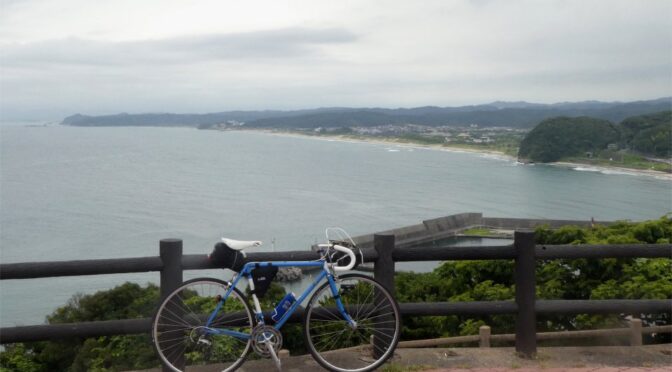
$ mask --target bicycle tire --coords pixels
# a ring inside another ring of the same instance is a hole
[[[313,294],[306,307],[304,319],[304,336],[307,347],[314,358],[321,366],[331,371],[346,372],[364,372],[376,369],[392,356],[399,340],[401,329],[400,310],[392,295],[379,283],[369,276],[358,274],[340,275],[336,282],[341,300],[349,314],[357,324],[356,329],[352,328],[335,307],[335,301],[328,282],[324,284]]]
[[[217,296],[224,296],[230,284],[220,280],[211,278],[197,278],[185,282],[178,288],[168,295],[158,308],[152,321],[152,335],[154,347],[163,365],[177,372],[187,371],[193,366],[215,364],[224,371],[232,371],[238,368],[245,360],[251,349],[251,339],[244,340],[231,336],[203,332],[208,315],[211,314],[219,300]],[[250,334],[254,326],[255,319],[246,298],[238,289],[234,288],[211,325],[212,329],[224,326],[230,327],[239,332]]]

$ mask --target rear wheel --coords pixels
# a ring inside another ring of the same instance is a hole
[[[189,280],[170,294],[160,305],[152,323],[152,335],[155,348],[163,364],[175,371],[189,371],[199,365],[216,365],[218,370],[233,371],[243,363],[250,349],[251,341],[249,337],[254,326],[254,318],[244,295],[234,288],[209,327],[205,327],[208,318],[229,288],[229,284],[220,280],[207,278]],[[226,329],[230,333],[224,334],[215,331]]]
[[[335,280],[339,296],[349,315],[357,324],[354,328],[346,321],[338,310],[329,283],[322,285],[311,298],[306,308],[304,320],[304,336],[310,352],[318,363],[329,370],[347,372],[359,372],[370,371],[377,368],[393,355],[400,336],[400,313],[398,305],[390,293],[380,284],[368,276],[357,274],[346,274]]]

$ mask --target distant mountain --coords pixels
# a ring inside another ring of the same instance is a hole
[[[536,108],[548,106],[544,104],[532,103],[521,101],[511,102],[499,101],[495,101],[487,105],[495,107],[498,109],[513,108]]]
[[[62,125],[81,126],[191,126],[195,127],[204,126],[210,126],[232,120],[243,122],[252,121],[271,117],[280,118],[291,116],[305,115],[313,113],[319,113],[324,111],[331,112],[342,110],[338,108],[329,108],[327,109],[319,109],[288,111],[267,110],[261,111],[233,111],[203,114],[187,114],[155,113],[133,114],[123,113],[111,115],[92,116],[77,114],[67,117],[61,122]]]
[[[124,114],[97,116],[75,115],[65,118],[61,124],[77,126],[188,126],[207,128],[229,121],[246,122],[246,127],[259,128],[299,128],[373,126],[389,124],[414,124],[436,126],[442,125],[459,126],[474,124],[487,127],[498,126],[521,128],[531,128],[545,119],[561,116],[573,117],[586,116],[618,122],[628,117],[672,109],[672,96],[653,100],[622,103],[590,101],[570,103],[542,104],[523,102],[494,102],[490,104],[458,107],[439,107],[433,106],[391,109],[383,108],[323,108],[304,110],[282,111],[233,111],[205,114],[172,114],[168,113]]]

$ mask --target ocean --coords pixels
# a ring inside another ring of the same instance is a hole
[[[591,171],[541,165],[525,166],[505,157],[384,144],[340,141],[252,132],[205,131],[187,128],[109,127],[94,128],[47,126],[0,125],[0,259],[1,263],[150,256],[158,255],[158,241],[163,238],[183,238],[185,254],[207,254],[220,237],[265,241],[260,250],[301,250],[323,240],[326,226],[343,226],[352,236],[408,225],[427,219],[463,212],[482,212],[485,216],[558,219],[637,220],[658,218],[672,210],[671,181],[648,176]],[[42,324],[45,316],[78,292],[90,293],[129,281],[141,282],[158,281],[158,273],[0,281],[0,324],[4,326]],[[189,272],[186,276],[221,275],[221,271],[205,272]]]

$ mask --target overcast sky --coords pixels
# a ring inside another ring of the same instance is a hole
[[[0,111],[2,120],[37,119],[59,120],[72,113],[95,114],[126,112],[209,112],[242,109],[290,109],[334,106],[379,107],[452,106],[485,103],[497,100],[543,102],[592,100],[625,101],[672,96],[672,0],[479,1],[332,1],[230,1],[123,0],[107,1],[73,0],[0,0]]]

